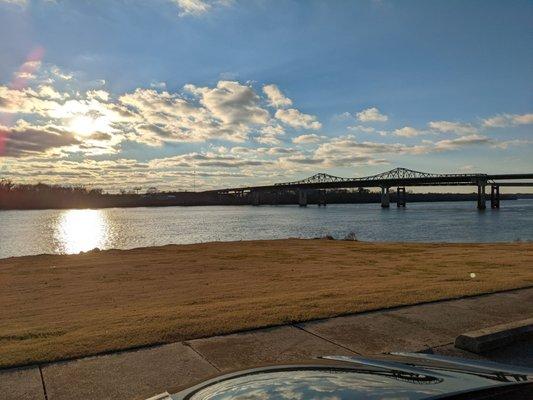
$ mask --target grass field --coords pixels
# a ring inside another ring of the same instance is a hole
[[[533,284],[533,243],[493,244],[427,244],[371,243],[341,241],[292,239],[288,240],[195,244],[94,252],[78,255],[43,255],[0,260],[0,366],[17,365],[79,356],[149,344],[169,342],[230,332],[244,329],[311,319],[386,307],[528,286]]]

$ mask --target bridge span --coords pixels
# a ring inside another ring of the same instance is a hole
[[[481,173],[459,174],[440,174],[421,172],[403,168],[396,168],[389,171],[370,176],[355,178],[344,178],[323,173],[319,173],[302,180],[290,182],[277,183],[270,185],[220,189],[209,191],[219,194],[242,196],[251,196],[252,204],[257,205],[261,204],[261,194],[266,192],[275,193],[286,191],[298,191],[299,206],[307,206],[307,193],[312,189],[320,192],[319,205],[327,205],[327,190],[345,188],[368,188],[377,187],[381,188],[381,206],[387,209],[390,205],[390,189],[396,187],[397,207],[406,207],[407,198],[406,187],[413,186],[472,186],[477,187],[477,209],[486,209],[486,188],[490,185],[490,200],[491,208],[500,208],[500,186],[533,186],[533,181],[517,182],[517,180],[533,180],[533,173],[511,174],[485,174]]]

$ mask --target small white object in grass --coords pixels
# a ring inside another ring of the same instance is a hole
[[[471,274],[470,272],[470,276],[472,279],[476,277],[476,274],[472,272]]]

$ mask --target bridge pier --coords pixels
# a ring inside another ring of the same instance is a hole
[[[384,208],[389,208],[390,206],[389,187],[381,187],[381,207]]]
[[[491,185],[491,208],[494,209],[499,209],[500,207],[500,198],[499,185]]]
[[[319,195],[318,200],[318,206],[324,206],[324,208],[327,204],[326,197],[326,191],[324,190],[320,190],[318,194]]]
[[[397,203],[397,207],[406,207],[406,191],[405,187],[398,187],[397,190],[397,197],[396,201]]]
[[[250,191],[251,198],[251,202],[253,206],[259,206],[260,204],[260,192],[258,191],[252,191],[251,193]]]
[[[485,194],[486,196],[485,189],[485,184],[483,183],[479,183],[478,186],[477,202],[477,206],[478,210],[485,210],[486,208],[486,201]]]
[[[303,189],[299,189],[298,192],[298,203],[300,207],[307,207],[307,190]]]

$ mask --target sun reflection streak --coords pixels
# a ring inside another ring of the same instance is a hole
[[[109,226],[103,211],[99,210],[69,210],[62,213],[57,223],[55,235],[57,252],[71,254],[90,250],[96,247],[101,248],[105,245],[108,239]]]

